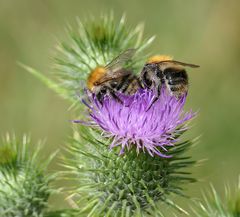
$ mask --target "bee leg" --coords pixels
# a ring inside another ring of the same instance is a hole
[[[152,106],[159,98],[160,97],[155,97],[151,103],[146,110],[146,112],[149,111]]]
[[[138,78],[137,80],[138,84],[138,86],[140,89],[144,89],[144,85],[142,81]]]
[[[158,85],[157,92],[157,96],[155,96],[155,97],[152,101],[151,103],[146,110],[146,112],[150,109],[155,102],[159,99],[161,91],[161,85]]]
[[[101,104],[99,105],[103,106],[103,96],[99,94],[96,95],[97,101]]]
[[[109,89],[109,92],[112,97],[118,102],[121,104],[123,104],[123,101],[116,95],[114,90],[113,89]]]

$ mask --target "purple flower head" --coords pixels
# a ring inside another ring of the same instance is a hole
[[[174,146],[174,144],[177,140],[176,135],[187,129],[186,122],[194,116],[194,113],[190,112],[184,112],[183,109],[186,99],[186,95],[179,99],[170,95],[168,91],[164,88],[162,88],[160,97],[156,102],[152,104],[155,95],[153,91],[145,89],[140,89],[138,92],[131,96],[122,94],[117,94],[123,103],[123,105],[116,100],[110,97],[105,97],[101,105],[93,94],[88,95],[91,103],[88,104],[91,124],[99,126],[103,131],[103,135],[109,138],[113,138],[110,148],[121,146],[120,154],[124,153],[125,148],[129,149],[135,146],[138,152],[141,151],[146,151],[152,156],[157,155],[163,157],[172,157],[168,155],[167,156],[168,146]],[[73,121],[77,123],[80,121]]]

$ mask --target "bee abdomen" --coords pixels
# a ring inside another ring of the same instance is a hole
[[[175,79],[171,79],[166,82],[170,85],[188,84],[188,80],[183,78],[177,78]]]
[[[166,84],[166,85],[171,93],[177,97],[179,97],[186,93],[188,90],[188,78],[187,74],[185,70],[179,70],[181,71],[174,69],[168,69],[163,73],[165,74]]]

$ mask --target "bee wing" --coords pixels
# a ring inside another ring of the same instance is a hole
[[[100,85],[108,81],[109,81],[123,77],[129,74],[131,74],[131,71],[124,69],[123,66],[128,60],[130,60],[135,53],[136,51],[136,49],[132,48],[130,49],[128,49],[120,54],[115,58],[108,64],[105,67],[107,71],[107,73],[97,81],[96,80],[95,85]]]
[[[164,63],[172,63],[178,65],[189,67],[193,68],[197,68],[201,66],[198,65],[187,63],[182,62],[173,60],[169,60],[167,61],[163,61],[159,64]]]
[[[114,69],[122,68],[125,63],[132,58],[135,53],[136,53],[136,49],[132,48],[126,50],[120,54],[115,58],[108,64],[104,67],[107,69],[111,72],[114,72]]]
[[[96,85],[100,85],[104,83],[109,81],[118,79],[123,77],[132,73],[130,70],[128,70],[121,68],[123,69],[119,69],[115,71],[112,73],[108,73],[104,75],[104,76],[94,83]]]

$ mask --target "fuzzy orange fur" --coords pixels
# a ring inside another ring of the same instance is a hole
[[[164,61],[172,60],[173,58],[171,56],[165,55],[157,55],[150,57],[147,62],[148,63],[156,63]]]
[[[92,71],[88,77],[87,82],[87,86],[89,90],[93,90],[94,87],[94,83],[100,79],[100,77],[101,79],[104,74],[105,76],[106,70],[104,67],[98,67]]]

